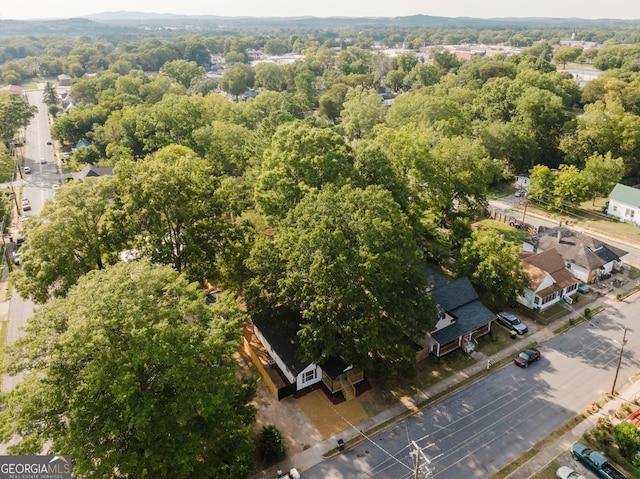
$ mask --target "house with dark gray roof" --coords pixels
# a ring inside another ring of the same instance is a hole
[[[114,176],[114,166],[109,166],[101,167],[89,164],[86,164],[81,171],[76,173],[73,175],[76,180],[83,180],[88,177]]]
[[[556,249],[564,262],[566,268],[581,281],[588,284],[621,269],[623,264],[622,257],[629,252],[611,245],[603,241],[578,231],[563,227],[554,227],[523,239],[523,251],[531,253],[539,253],[553,249]]]
[[[311,362],[300,359],[298,333],[301,328],[302,316],[299,312],[283,307],[279,307],[252,317],[253,332],[265,349],[271,358],[271,367],[277,367],[289,383],[278,389],[277,395],[278,399],[282,398],[320,383],[324,385],[331,394],[341,392],[346,400],[353,399],[356,395],[355,385],[365,379],[362,370],[350,366],[341,358],[336,356],[324,358],[321,362]]]
[[[577,291],[579,280],[566,266],[564,261],[556,249],[552,248],[546,251],[538,253],[524,252],[520,255],[524,270],[529,276],[529,282],[524,291],[523,295],[518,297],[518,301],[528,308],[540,311],[561,301],[572,303],[572,297]]]
[[[620,184],[616,184],[610,194],[605,213],[609,216],[618,218],[622,222],[631,223],[640,227],[640,189]]]
[[[476,338],[480,337],[491,332],[491,325],[497,316],[480,302],[479,296],[469,279],[465,277],[452,281],[441,275],[441,280],[433,280],[434,274],[430,273],[427,281],[435,286],[429,291],[438,309],[438,316],[435,322],[435,328],[422,340],[417,343],[423,348],[418,354],[418,360],[430,353],[440,357],[459,348],[467,352],[474,351],[476,344]]]

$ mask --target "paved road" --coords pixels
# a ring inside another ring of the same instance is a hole
[[[43,95],[41,90],[28,92],[29,103],[38,107],[38,112],[31,121],[26,130],[26,143],[24,151],[25,165],[31,167],[32,173],[23,175],[23,179],[18,179],[12,183],[16,192],[22,187],[22,197],[29,198],[32,209],[24,213],[28,215],[39,214],[46,200],[52,199],[54,193],[51,187],[57,175],[52,147],[46,144],[50,137],[50,132],[45,105],[42,101]],[[7,342],[11,345],[22,333],[22,329],[33,314],[35,304],[31,301],[22,299],[14,290],[11,297],[3,312],[8,320]],[[2,385],[4,391],[10,391],[21,378],[4,375]],[[20,234],[20,222],[12,224],[11,232],[14,239]],[[43,164],[39,163],[41,158],[45,158],[47,163]],[[18,219],[23,212],[18,212],[17,217]]]
[[[617,385],[621,385],[638,370],[640,363],[640,336],[632,320],[636,318],[640,299],[633,295],[629,302],[620,302],[605,312],[542,345],[543,359],[523,370],[511,363],[482,380],[382,432],[356,447],[305,471],[304,477],[310,479],[382,478],[399,479],[414,477],[413,441],[417,444],[431,460],[431,469],[434,478],[487,478],[519,456],[554,430],[586,408],[612,387],[624,325],[629,328]]]

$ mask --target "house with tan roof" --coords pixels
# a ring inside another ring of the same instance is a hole
[[[554,227],[523,239],[523,251],[530,253],[541,253],[555,248],[564,262],[566,269],[583,282],[587,284],[601,279],[622,268],[623,263],[622,259],[628,252],[595,238],[578,231],[563,227]]]
[[[529,276],[530,280],[524,291],[523,296],[518,297],[518,301],[528,308],[540,311],[560,301],[572,302],[571,298],[577,291],[579,279],[567,269],[565,262],[556,249],[552,248],[546,251],[538,253],[524,252],[520,255],[524,270]]]

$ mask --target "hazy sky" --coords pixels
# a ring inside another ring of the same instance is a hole
[[[70,18],[95,13],[118,11],[168,13],[192,15],[249,16],[309,16],[324,17],[339,16],[360,17],[367,16],[390,17],[420,14],[435,16],[488,18],[499,17],[547,17],[564,18],[573,17],[589,19],[640,19],[640,3],[636,0],[427,0],[374,1],[370,0],[215,0],[181,0],[177,1],[155,0],[61,0],[1,0],[0,5],[0,19]]]

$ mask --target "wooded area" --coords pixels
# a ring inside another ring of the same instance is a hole
[[[580,28],[547,26],[440,28],[412,25],[370,26],[357,33],[341,23],[334,28],[286,31],[270,25],[252,35],[173,31],[170,38],[116,34],[91,38],[48,34],[6,38],[0,48],[0,74],[5,84],[44,84],[54,138],[65,151],[83,139],[91,145],[78,149],[64,165],[79,169],[85,164],[114,166],[114,175],[64,184],[38,216],[25,223],[21,267],[14,277],[20,293],[42,305],[23,340],[9,349],[8,371],[30,373],[18,389],[2,401],[3,438],[19,432],[23,439],[16,451],[34,453],[47,441],[77,458],[80,477],[106,477],[95,461],[118,467],[121,477],[245,477],[250,472],[253,381],[241,379],[232,356],[239,342],[241,321],[277,304],[302,313],[299,338],[305,361],[336,355],[372,374],[408,374],[415,368],[415,353],[408,338],[424,338],[437,314],[420,268],[445,248],[455,261],[451,274],[469,277],[484,300],[506,305],[527,284],[516,249],[497,235],[471,229],[487,205],[487,190],[508,186],[515,174],[531,173],[530,199],[553,208],[574,208],[580,201],[607,195],[616,183],[640,184],[640,27],[628,23]],[[9,144],[34,112],[16,94],[0,92],[1,163],[15,168]],[[509,54],[461,59],[452,46],[468,43],[509,46]],[[584,86],[563,69],[568,63],[603,72]],[[182,465],[182,471],[165,471],[165,432],[182,450],[169,453]],[[211,309],[204,306],[204,288],[213,285],[227,293]],[[118,253],[135,251],[141,261],[123,264]],[[290,62],[254,60],[288,54],[301,56]],[[65,109],[57,95],[66,89],[74,107]],[[60,73],[73,78],[69,88],[58,85]],[[393,103],[386,106],[380,94],[392,93]],[[157,418],[158,407],[169,414]]]

